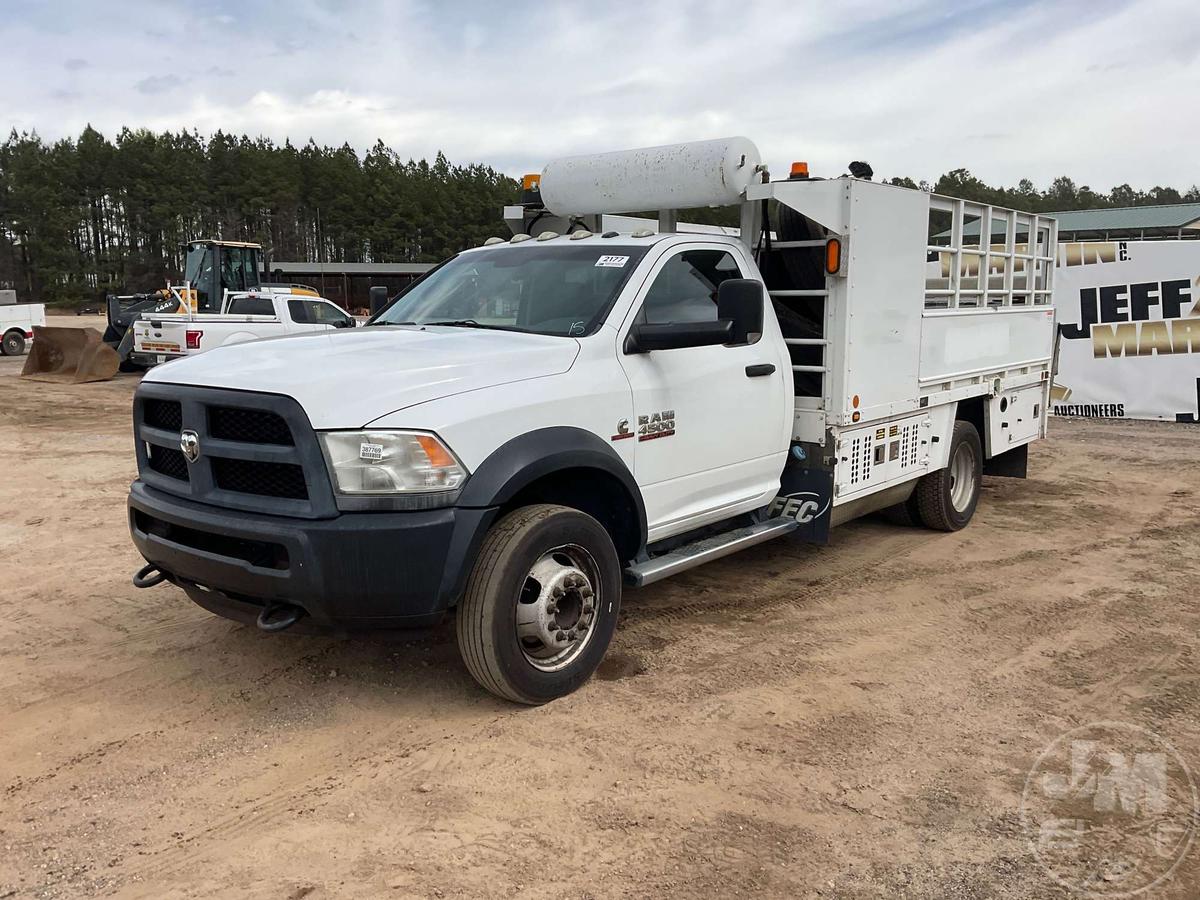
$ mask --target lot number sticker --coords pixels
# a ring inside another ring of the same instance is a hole
[[[603,255],[595,262],[595,267],[624,267],[629,260],[629,256],[613,255]]]

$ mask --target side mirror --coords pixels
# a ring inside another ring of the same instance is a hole
[[[388,303],[389,299],[387,286],[371,286],[369,289],[369,306],[371,317],[380,312]]]
[[[718,288],[717,307],[718,320],[729,320],[732,324],[732,334],[728,342],[734,344],[747,344],[761,335],[763,328],[764,304],[764,294],[762,282],[751,279],[729,279],[722,282]]]
[[[641,353],[653,351],[725,344],[731,341],[733,323],[727,320],[657,324],[639,324],[632,327],[625,341],[624,350],[627,354]]]

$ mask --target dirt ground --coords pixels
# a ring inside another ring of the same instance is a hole
[[[1018,813],[1023,785],[1042,748],[1071,728],[1100,719],[1138,724],[1168,740],[1200,775],[1200,596],[1196,555],[1200,513],[1200,431],[1190,426],[1055,420],[1052,438],[1034,447],[1029,480],[988,479],[976,518],[963,533],[942,534],[865,519],[839,529],[826,549],[777,541],[626,596],[620,630],[598,677],[573,696],[538,709],[515,708],[480,691],[459,662],[450,626],[426,635],[363,639],[271,636],[208,615],[169,585],[138,592],[128,579],[140,562],[127,537],[123,501],[134,471],[129,408],[135,377],[71,388],[26,382],[0,371],[0,724],[0,897],[404,897],[691,897],[700,896],[998,898],[1070,896],[1049,878],[1031,850]],[[1200,849],[1195,849],[1152,897],[1195,898],[1200,890]]]

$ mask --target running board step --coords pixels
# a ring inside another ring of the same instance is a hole
[[[774,520],[737,529],[699,540],[658,557],[629,566],[624,571],[626,583],[638,587],[648,585],[683,571],[720,558],[791,532],[800,526],[794,518]]]

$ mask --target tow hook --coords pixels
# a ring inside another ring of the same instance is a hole
[[[271,603],[266,606],[258,616],[257,625],[260,630],[271,633],[282,631],[294,625],[306,615],[306,611],[301,607],[292,604],[282,603]]]
[[[133,585],[137,588],[150,588],[166,580],[166,575],[155,564],[147,564],[135,573],[132,579]]]

